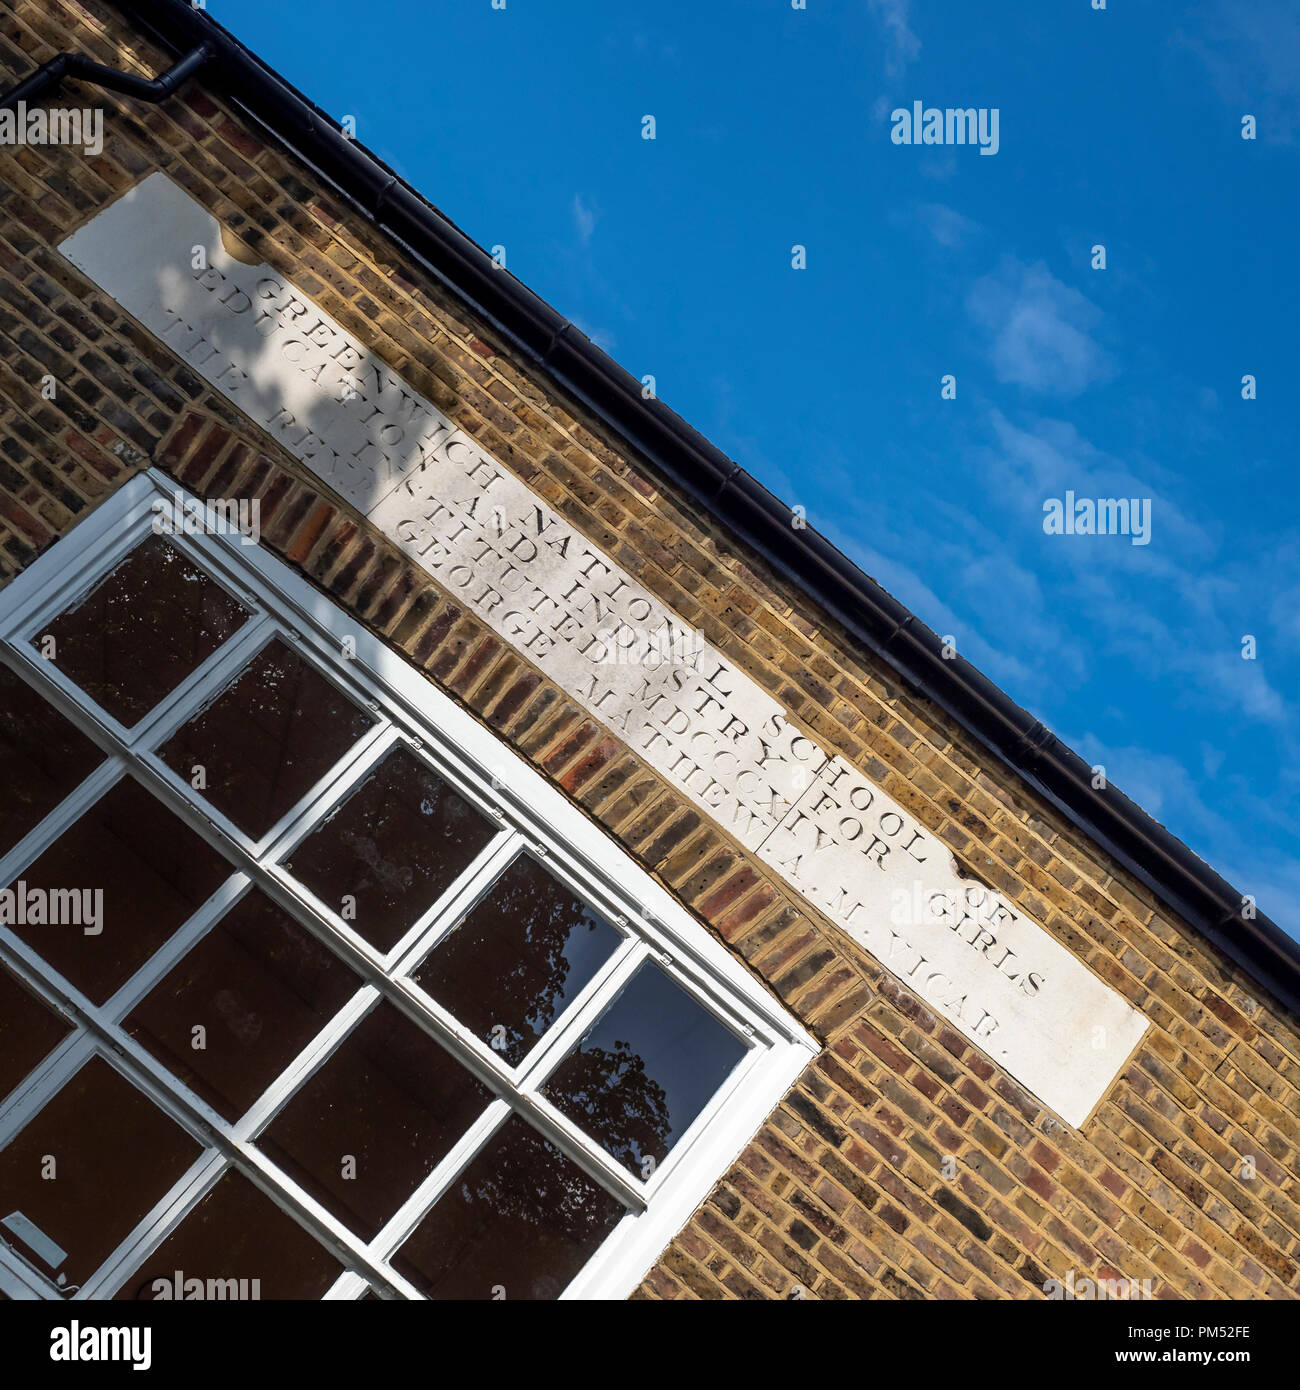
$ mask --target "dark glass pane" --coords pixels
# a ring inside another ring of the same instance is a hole
[[[255,889],[245,895],[129,1015],[126,1030],[229,1120],[238,1118],[363,983],[337,957],[261,893]]]
[[[330,769],[372,724],[371,716],[355,705],[307,661],[278,639],[267,645],[220,695],[163,746],[159,756],[186,782],[194,786],[196,766],[204,770],[201,794],[253,839],[258,839]]]
[[[116,1296],[117,1300],[197,1299],[214,1300],[250,1299],[319,1299],[343,1271],[342,1265],[303,1228],[238,1171],[228,1171],[169,1236],[126,1280]]]
[[[120,780],[0,895],[0,918],[96,1003],[103,1003],[233,872],[223,857],[130,776]]]
[[[249,612],[166,541],[153,535],[136,548],[73,607],[65,611],[33,639],[33,645],[110,714],[129,727],[137,722],[243,624]],[[50,636],[55,640],[52,655],[47,648]]]
[[[71,1080],[0,1154],[0,1236],[49,1276],[79,1286],[177,1180],[201,1152],[198,1144],[102,1059],[95,1056]]]
[[[0,969],[0,1101],[73,1029],[71,1025],[50,1009],[7,971]]]
[[[385,1002],[372,1011],[276,1117],[257,1143],[309,1192],[370,1240],[459,1138],[491,1099],[491,1092],[393,1006]]]
[[[564,1113],[601,1143],[613,1157],[639,1176],[647,1177],[704,1107],[747,1050],[739,1038],[693,1000],[656,966],[642,966],[552,1076],[543,1093]]]
[[[44,698],[6,666],[0,665],[0,784],[6,792],[0,799],[0,854],[7,851],[74,789],[102,761],[103,753]]]
[[[616,949],[621,937],[611,924],[542,869],[530,856],[518,857],[465,919],[437,946],[413,974],[413,979],[513,1064],[518,1064],[536,1041]]]
[[[392,1257],[393,1267],[432,1299],[492,1299],[498,1285],[507,1300],[540,1300],[558,1298],[626,1212],[621,1204],[522,1119],[513,1115],[462,1173]]]
[[[346,919],[369,942],[385,953],[468,865],[494,836],[494,828],[466,801],[409,754],[399,750],[391,754],[336,811],[295,850],[286,867],[326,904]]]

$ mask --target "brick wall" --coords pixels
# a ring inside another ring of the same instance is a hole
[[[1293,1019],[934,708],[858,649],[833,623],[643,468],[608,445],[575,405],[500,349],[489,333],[364,222],[347,215],[294,161],[260,139],[199,81],[159,107],[93,93],[106,110],[104,153],[94,160],[60,147],[0,151],[0,581],[7,581],[138,469],[153,463],[201,495],[260,498],[263,539],[533,762],[681,899],[823,1042],[825,1049],[654,1267],[638,1298],[1040,1297],[1047,1277],[1154,1279],[1158,1297],[1300,1296],[1300,1034]],[[51,248],[149,172],[161,168],[302,289],[765,688],[826,746],[858,764],[953,850],[965,868],[1002,890],[1154,1024],[1082,1131],[1068,1129],[662,779],[122,313]],[[6,86],[63,48],[154,74],[168,61],[134,37],[109,4],[0,0],[0,79]]]

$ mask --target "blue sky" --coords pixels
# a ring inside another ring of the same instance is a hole
[[[358,136],[484,246],[504,245],[509,268],[639,377],[653,373],[662,399],[807,517],[863,567],[1288,929],[1300,938],[1300,463],[1297,454],[1300,10],[1291,0],[1207,0],[1200,4],[1019,0],[984,6],[918,0],[692,0],[620,6],[577,0],[317,3],[304,7],[221,0],[211,12],[334,117],[355,116]],[[919,100],[928,106],[998,108],[999,150],[893,144],[890,112]],[[1151,538],[1044,534],[1044,502],[1075,496],[1150,498]],[[956,400],[940,399],[943,375],[956,377]],[[1257,118],[1257,139],[1241,139],[1245,114]],[[1242,400],[1244,375],[1257,378],[1257,399]],[[806,246],[806,269],[791,268],[794,245]],[[656,139],[642,139],[642,116],[655,116]]]

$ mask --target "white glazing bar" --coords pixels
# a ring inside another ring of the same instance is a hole
[[[313,790],[311,794],[292,809],[292,818],[277,825],[276,832],[257,853],[258,860],[268,868],[282,860],[326,820],[372,775],[391,752],[405,745],[397,730],[385,720],[378,724],[379,735],[367,740],[359,755],[336,769],[336,774]]]
[[[493,840],[454,882],[429,912],[425,913],[388,954],[388,968],[394,976],[405,976],[487,895],[500,876],[510,867],[522,849],[524,840],[515,832],[506,831]]]
[[[232,871],[231,876],[224,881],[211,896],[102,1006],[104,1018],[120,1023],[140,1001],[145,998],[211,929],[230,910],[245,896],[251,885],[249,876]]]
[[[119,1289],[122,1283],[172,1232],[189,1212],[214,1186],[228,1166],[226,1159],[217,1150],[205,1149],[187,1171],[137,1224],[99,1268],[86,1281],[74,1297],[83,1300],[112,1297]]]
[[[522,1094],[535,1097],[549,1075],[562,1058],[600,1017],[632,978],[646,959],[646,946],[637,936],[627,934],[581,993],[581,1008],[567,1008],[531,1050],[517,1069],[517,1084]]]
[[[80,1063],[84,1047],[83,1036],[79,1030],[68,1034],[42,1058],[0,1104],[0,1147],[9,1142],[16,1130],[11,1124],[11,1117],[20,1116],[22,1120],[14,1122],[19,1128],[42,1106]]]
[[[335,1282],[322,1297],[322,1301],[356,1301],[365,1297],[370,1291],[370,1286],[365,1279],[353,1272],[347,1271],[340,1275]]]
[[[0,859],[0,886],[8,886],[31,865],[124,775],[127,766],[120,758],[111,758],[98,767],[75,789]]]
[[[9,644],[10,653],[35,676],[47,700],[53,691],[63,698],[58,706],[86,732],[96,727],[118,752],[159,745],[234,678],[233,674],[265,643],[273,626],[268,618],[255,616],[208,656],[135,725],[128,728],[102,708],[58,667],[57,658],[52,661],[22,642]]]
[[[406,1239],[461,1172],[509,1118],[512,1112],[508,1102],[499,1098],[489,1103],[471,1126],[420,1184],[379,1232],[369,1246],[370,1253],[378,1261],[387,1261]]]
[[[0,617],[0,637],[14,642],[20,634],[29,634],[47,623],[95,584],[145,534],[138,526],[140,504],[151,491],[143,476],[132,481],[76,525],[72,533],[76,544],[65,546],[62,540],[17,575],[5,589],[4,613]],[[42,564],[56,549],[60,552],[56,562]],[[146,483],[142,492],[135,484]]]
[[[341,1046],[354,1028],[379,1002],[382,996],[374,986],[366,985],[359,988],[310,1041],[240,1119],[230,1127],[231,1138],[241,1141],[251,1141],[269,1124],[302,1084],[322,1066]]]
[[[95,1051],[93,1040],[83,1031],[71,1035],[50,1053],[24,1085],[13,1095],[0,1113],[0,1149],[5,1148],[91,1057]]]
[[[138,765],[149,772],[156,785],[169,787],[175,795],[191,803],[202,816],[254,858],[260,857],[301,814],[301,809],[312,800],[325,794],[337,779],[346,779],[352,767],[359,762],[364,765],[373,748],[388,736],[388,729],[384,722],[378,720],[343,752],[337,761],[264,833],[255,839],[239,827],[224,813],[205,799],[153,752],[141,754]]]

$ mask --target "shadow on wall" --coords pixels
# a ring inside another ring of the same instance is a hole
[[[62,253],[212,386],[351,505],[366,514],[406,479],[423,473],[421,492],[437,491],[428,470],[461,470],[486,456],[434,404],[403,381],[341,325],[163,173],[157,171],[104,210],[60,246]]]

